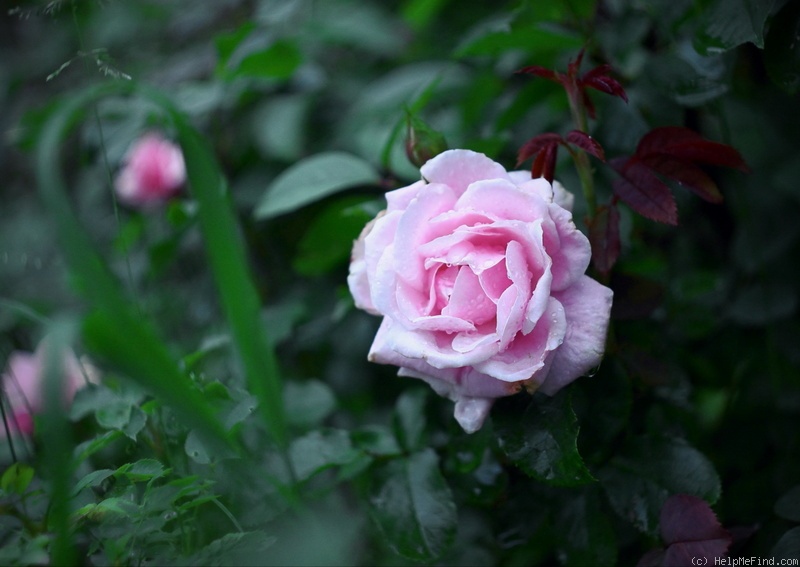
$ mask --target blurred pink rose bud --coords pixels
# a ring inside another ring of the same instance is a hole
[[[15,351],[9,357],[6,369],[2,376],[3,402],[6,409],[6,417],[10,432],[18,432],[25,435],[32,435],[34,425],[33,416],[44,409],[44,375],[46,360],[46,341],[42,341],[34,353]],[[69,350],[63,353],[63,370],[64,374],[63,397],[65,404],[71,403],[75,393],[89,382],[95,383],[99,382],[99,372],[86,360],[78,360],[73,352]]]
[[[177,194],[186,179],[185,165],[181,149],[176,145],[157,134],[151,133],[140,138],[128,151],[124,159],[125,164],[115,180],[115,189],[120,200],[127,204],[140,207],[151,206],[165,201]]]
[[[370,361],[400,366],[399,375],[425,379],[438,393],[455,401],[455,417],[467,433],[481,427],[495,399],[525,390],[540,390],[549,396],[598,365],[603,354],[613,291],[584,275],[591,257],[590,241],[576,228],[571,215],[572,197],[560,184],[532,178],[529,172],[510,172],[484,155],[466,150],[450,150],[436,156],[421,167],[422,180],[386,194],[388,209],[367,225],[354,246],[348,283],[357,307],[384,318],[369,352]]]

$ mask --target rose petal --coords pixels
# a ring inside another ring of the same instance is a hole
[[[470,267],[466,266],[459,270],[448,305],[442,311],[442,315],[450,315],[470,322],[475,325],[479,325],[493,319],[496,314],[495,304],[486,295],[483,291],[477,276]]]
[[[430,183],[442,183],[448,185],[458,197],[465,192],[469,185],[476,181],[490,179],[509,179],[507,172],[503,167],[483,154],[468,150],[448,150],[436,156],[423,165],[421,169],[422,177]]]
[[[553,202],[566,210],[571,212],[573,210],[574,200],[574,194],[566,190],[560,182],[554,180],[552,185],[553,195]]]
[[[567,327],[563,344],[556,350],[553,362],[545,383],[541,386],[541,390],[547,394],[552,395],[569,383],[588,372],[599,363],[602,358],[613,296],[612,290],[584,275],[571,287],[554,295],[560,302],[565,310]]]
[[[394,239],[394,268],[398,277],[421,290],[424,286],[425,276],[424,262],[418,250],[419,246],[437,235],[432,233],[430,219],[447,210],[451,210],[456,198],[451,189],[444,185],[438,184],[431,184],[414,199],[410,203],[407,209],[401,213]]]
[[[572,285],[585,273],[591,259],[591,246],[587,237],[575,226],[571,213],[557,205],[551,204],[549,210],[551,222],[543,222],[544,238],[544,245],[548,255],[552,258],[552,289],[556,291],[563,290]]]
[[[518,334],[506,349],[490,359],[475,365],[476,370],[500,380],[511,382],[528,381],[538,385],[546,379],[549,371],[550,353],[558,350],[564,339],[567,327],[567,320],[561,304],[557,300],[550,298],[547,309],[548,317],[542,317],[534,329],[527,335]]]
[[[515,336],[521,329],[531,292],[530,288],[531,276],[521,244],[515,241],[510,241],[506,250],[506,262],[507,274],[512,283],[503,293],[497,302],[497,331],[500,341],[500,351],[504,350]]]
[[[457,210],[473,210],[490,215],[495,219],[512,220],[530,222],[540,219],[547,215],[548,203],[539,196],[524,191],[509,181],[502,179],[493,179],[474,182],[458,200],[455,206]]]
[[[390,361],[398,356],[413,359],[418,359],[433,367],[441,369],[450,369],[470,366],[493,355],[498,351],[495,344],[482,345],[468,352],[457,352],[451,347],[453,336],[448,334],[422,330],[409,330],[385,317],[381,329],[373,342],[369,355],[369,360],[386,364],[396,364]]]
[[[387,202],[387,211],[405,210],[413,199],[416,198],[420,191],[428,185],[425,181],[421,180],[408,186],[394,190],[386,192],[385,195]]]

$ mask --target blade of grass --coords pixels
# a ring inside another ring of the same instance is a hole
[[[127,375],[172,406],[189,425],[203,430],[219,442],[229,442],[225,429],[216,418],[210,406],[195,388],[190,379],[179,370],[176,360],[170,353],[152,325],[140,318],[137,312],[121,291],[119,283],[101,259],[74,213],[59,166],[59,149],[64,138],[85,107],[103,96],[128,93],[133,90],[131,83],[114,82],[91,88],[67,100],[44,125],[37,150],[37,179],[41,195],[54,220],[68,264],[77,280],[79,291],[95,311],[87,320],[84,333],[88,343],[120,368]]]
[[[64,357],[76,330],[75,321],[59,320],[53,324],[49,333],[45,350],[44,369],[44,410],[41,421],[42,435],[43,470],[49,478],[51,486],[51,498],[47,518],[48,530],[54,534],[54,538],[51,550],[51,561],[53,565],[75,565],[77,559],[70,517],[74,466],[73,455],[74,445],[69,424],[64,409]]]

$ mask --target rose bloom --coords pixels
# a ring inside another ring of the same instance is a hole
[[[455,417],[466,432],[478,431],[496,398],[518,393],[522,388],[551,395],[599,364],[603,353],[613,291],[584,275],[592,255],[588,240],[576,227],[571,216],[572,196],[557,183],[552,184],[525,171],[509,171],[482,154],[466,150],[449,150],[432,159],[421,167],[422,181],[386,194],[388,208],[366,226],[354,246],[348,283],[357,307],[384,318],[369,352],[369,361],[400,366],[398,375],[425,379],[438,393],[455,401]]]
[[[46,356],[46,341],[42,341],[34,353],[15,351],[9,357],[6,369],[2,376],[3,402],[6,409],[6,420],[10,432],[18,432],[24,435],[32,435],[34,428],[33,416],[44,410],[44,387]],[[78,360],[72,351],[67,350],[62,355],[63,387],[62,398],[65,404],[71,403],[75,393],[89,382],[98,383],[98,372],[89,362]]]
[[[157,134],[147,134],[134,143],[127,153],[124,159],[125,164],[115,180],[116,193],[122,202],[137,207],[146,207],[160,203],[176,195],[185,181],[186,177],[185,165],[182,153],[179,147]]]

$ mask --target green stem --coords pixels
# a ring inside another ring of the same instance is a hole
[[[581,184],[587,208],[587,212],[589,219],[594,218],[597,208],[597,201],[594,186],[593,171],[588,156],[585,151],[579,149],[573,156]],[[567,88],[567,94],[571,113],[576,129],[588,134],[588,124],[585,106],[581,97],[577,85],[573,85],[573,88]]]

